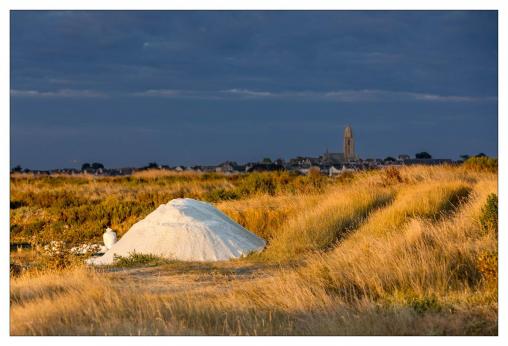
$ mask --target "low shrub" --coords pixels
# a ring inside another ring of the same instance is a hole
[[[495,232],[496,236],[498,232],[498,199],[497,194],[490,194],[487,198],[487,200],[482,210],[480,218],[480,223],[481,229],[485,232]]]
[[[70,252],[65,242],[57,241],[53,241],[43,246],[41,245],[35,245],[34,247],[36,254],[37,261],[36,265],[39,269],[46,270],[60,270],[77,266],[82,265],[84,258],[83,256],[78,256]]]
[[[427,297],[413,297],[408,300],[408,305],[412,307],[415,312],[419,314],[423,314],[429,312],[439,312],[442,310],[442,306],[440,305],[436,295],[432,295]]]
[[[128,256],[120,256],[114,255],[114,266],[121,267],[155,266],[170,262],[170,260],[154,255],[150,254],[140,254],[135,252],[131,252]]]
[[[23,239],[27,240],[33,238],[31,237],[37,236],[43,233],[44,227],[46,226],[46,222],[42,221],[36,221],[25,224],[26,225],[12,224],[10,226],[10,233],[11,239]]]
[[[251,195],[257,193],[275,195],[276,190],[277,186],[275,177],[271,174],[267,173],[255,173],[247,175],[244,179],[242,179],[238,188],[239,194],[245,196]]]
[[[215,202],[227,200],[235,200],[240,198],[239,194],[237,192],[220,188],[221,189],[216,189],[209,192],[205,195],[204,199],[210,202]]]
[[[464,162],[463,166],[468,169],[478,171],[480,171],[497,172],[498,166],[498,160],[494,158],[486,157],[487,156],[483,157],[473,157],[469,158]]]
[[[493,285],[497,286],[498,272],[498,255],[497,251],[495,252],[491,252],[484,250],[477,255],[476,261],[476,265],[478,270],[481,274],[483,281],[488,285]]]

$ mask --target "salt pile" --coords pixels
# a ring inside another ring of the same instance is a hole
[[[133,253],[142,254],[150,254],[166,258],[187,261],[216,261],[237,258],[252,252],[262,250],[266,244],[265,240],[257,236],[232,220],[216,208],[207,203],[187,198],[179,198],[162,205],[142,220],[132,226],[127,233],[102,256],[90,259],[88,263],[98,265],[113,264],[115,255],[126,257]]]

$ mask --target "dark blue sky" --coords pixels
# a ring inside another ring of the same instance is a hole
[[[34,168],[79,167],[83,162],[100,161],[108,167],[137,166],[153,161],[165,164],[213,164],[228,160],[243,162],[269,157],[317,156],[327,150],[341,153],[343,127],[349,123],[353,126],[358,155],[365,158],[429,151],[434,157],[457,158],[460,154],[484,152],[497,157],[498,36],[496,11],[121,11],[12,11],[11,16],[11,164]]]

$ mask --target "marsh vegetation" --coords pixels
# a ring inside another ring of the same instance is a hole
[[[20,174],[11,176],[11,242],[32,244],[32,250],[11,251],[11,306],[11,335],[417,335],[497,335],[497,254],[497,173],[496,168],[475,163],[461,166],[410,167],[362,172],[331,178],[318,175],[300,176],[283,173],[257,173],[246,175],[194,174],[148,171],[129,177],[36,177]],[[167,261],[149,255],[121,259],[115,267],[87,268],[78,255],[45,256],[34,249],[55,240],[63,241],[66,247],[99,240],[105,227],[110,225],[121,235],[160,204],[180,196],[210,201],[232,218],[268,241],[265,251],[238,260],[209,263]]]

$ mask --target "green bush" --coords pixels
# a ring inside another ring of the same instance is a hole
[[[150,254],[140,254],[135,252],[131,252],[127,257],[114,255],[114,265],[118,267],[125,267],[148,266],[155,266],[166,263],[170,263],[170,260],[154,255]]]
[[[22,226],[17,224],[10,224],[10,235],[11,239],[23,239],[28,240],[35,236],[40,235],[43,231],[47,223],[43,221],[35,221]]]
[[[463,164],[465,168],[473,170],[480,171],[497,172],[498,166],[498,160],[494,158],[486,157],[471,157],[466,160]]]
[[[238,193],[234,191],[224,189],[220,188],[221,189],[216,189],[208,192],[205,196],[205,200],[209,201],[210,202],[216,202],[224,200],[234,200],[239,198],[240,197]]]
[[[487,198],[487,200],[482,210],[480,218],[480,224],[483,231],[488,232],[495,232],[496,236],[498,232],[498,199],[497,195],[492,193]]]
[[[246,196],[251,195],[256,193],[260,193],[274,195],[276,191],[276,183],[273,175],[268,173],[253,173],[248,175],[243,179],[242,179],[238,188],[240,195]]]
[[[236,193],[241,197],[247,197],[256,194],[264,194],[275,195],[281,193],[311,193],[322,192],[323,188],[333,180],[315,171],[305,177],[292,172],[282,171],[280,172],[258,172],[246,174],[239,179]]]
[[[442,308],[437,299],[436,296],[433,295],[428,297],[414,297],[409,299],[408,303],[413,309],[416,313],[421,314],[428,312],[441,312]]]

